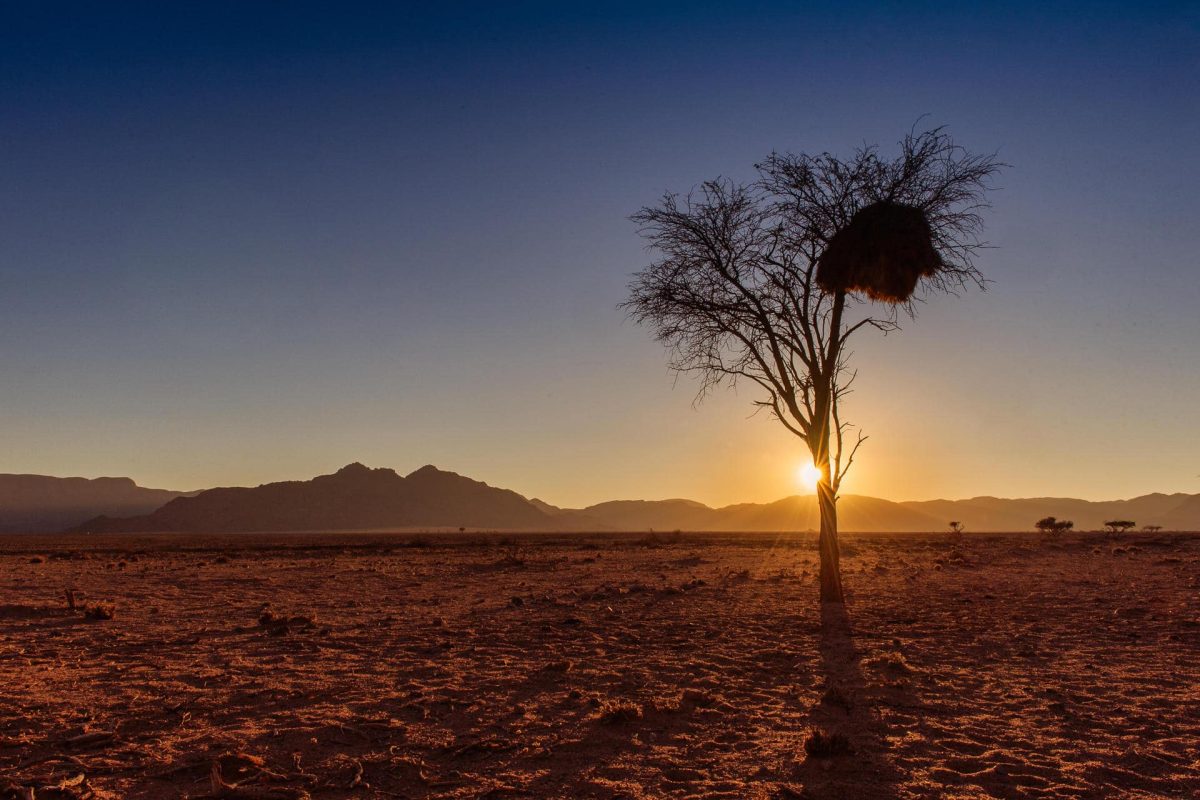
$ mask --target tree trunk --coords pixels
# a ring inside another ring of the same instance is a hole
[[[817,496],[820,514],[819,559],[820,598],[822,602],[843,603],[844,599],[840,570],[836,502],[833,490],[827,477],[822,477],[817,486]],[[828,463],[823,468],[823,475],[828,476]]]
[[[815,465],[822,475],[816,488],[821,521],[819,538],[820,574],[820,600],[825,603],[844,603],[844,597],[840,573],[836,498],[833,481],[841,478],[832,474],[830,437],[838,432],[831,430],[833,405],[838,401],[835,383],[841,352],[841,323],[845,300],[845,292],[839,291],[835,295],[830,324],[830,342],[815,390],[815,438],[808,441]]]

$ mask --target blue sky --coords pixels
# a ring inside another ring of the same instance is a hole
[[[766,418],[749,419],[750,394],[722,393],[692,408],[693,386],[666,373],[660,348],[616,309],[629,276],[649,259],[627,216],[661,195],[718,175],[749,179],[754,162],[773,150],[848,150],[866,141],[888,147],[921,118],[1008,162],[988,225],[990,291],[934,300],[900,334],[857,341],[860,381],[848,411],[872,435],[845,490],[899,499],[997,494],[1120,497],[1156,490],[1200,492],[1198,200],[1200,115],[1200,12],[1195,4],[1007,4],[985,9],[915,4],[322,4],[0,3],[0,471],[130,476],[147,485],[187,488],[308,477],[356,460],[406,471],[431,463],[566,505],[620,497],[685,496],[717,504],[792,494],[803,446]]]

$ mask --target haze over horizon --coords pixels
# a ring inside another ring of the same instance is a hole
[[[406,473],[428,463],[571,508],[611,499],[688,498],[716,506],[803,494],[794,477],[805,448],[766,416],[749,421],[751,392],[719,392],[692,409],[694,385],[668,374],[661,349],[617,310],[630,274],[649,260],[627,217],[641,206],[720,174],[742,179],[772,150],[845,152],[866,141],[890,148],[924,114],[974,151],[996,151],[1008,164],[985,235],[998,246],[979,261],[991,290],[934,300],[897,334],[856,339],[859,379],[846,411],[870,436],[842,492],[891,499],[1064,496],[1100,500],[1200,490],[1199,271],[1196,267],[1199,161],[1186,156],[1200,137],[1200,23],[1194,4],[1021,6],[987,11],[768,3],[691,6],[447,6],[439,10],[294,4],[283,19],[267,5],[215,3],[183,11],[146,5],[30,4],[0,10],[0,133],[6,173],[0,196],[0,454],[0,472],[132,477],[142,486],[183,490],[307,479],[357,461]]]
[[[698,502],[715,509],[737,505],[764,504],[795,497],[815,497],[815,490],[801,487],[779,497],[755,501],[737,500],[722,504],[706,503],[686,496],[652,497],[635,496],[603,498],[589,503],[574,506],[557,502],[552,498],[522,487],[499,484],[483,476],[466,474],[456,470],[433,464],[424,464],[408,469],[357,462],[299,478],[279,478],[255,484],[242,484],[222,483],[209,486],[179,487],[151,486],[124,475],[102,475],[90,476],[66,475],[45,477],[92,480],[97,479],[132,479],[139,488],[186,493],[194,493],[216,488],[252,488],[263,485],[293,481],[304,482],[314,478],[334,474],[355,466],[365,467],[369,470],[386,469],[404,477],[431,467],[438,471],[450,473],[484,483],[491,487],[513,491],[526,498],[564,509],[578,509],[613,501],[681,501]],[[1004,500],[1022,500],[1048,498],[1059,498],[1097,502],[1129,500],[1150,495],[1200,495],[1200,493],[1172,492],[1150,492],[1139,495],[1099,498],[1083,498],[1060,495],[1033,495],[1022,497],[1009,497],[987,493],[965,497],[920,497],[898,498],[870,496],[855,492],[844,492],[841,494],[870,497],[896,503],[936,501],[940,500],[957,501],[990,498]],[[1,477],[22,473],[0,473]]]

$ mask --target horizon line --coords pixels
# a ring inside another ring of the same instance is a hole
[[[460,476],[492,487],[515,492],[528,501],[536,501],[564,510],[581,510],[606,503],[621,502],[683,502],[694,503],[716,510],[744,505],[769,505],[794,498],[816,497],[816,493],[799,493],[785,495],[774,500],[760,501],[738,501],[716,505],[686,497],[636,498],[613,498],[577,506],[552,503],[535,494],[528,494],[429,463],[405,473],[393,467],[366,467],[372,469],[387,469],[402,477],[407,477],[427,467],[433,467],[439,471]],[[1092,503],[1125,502],[1153,495],[1171,496],[1176,495],[1197,496],[1200,492],[1178,492],[1152,491],[1123,497],[1096,499],[1066,495],[1046,494],[1042,495],[1012,496],[981,494],[958,498],[942,497],[898,500],[876,495],[853,493],[839,493],[838,498],[861,497],[897,504],[943,502],[959,502],[987,499],[1014,501],[1043,500],[1070,500]],[[305,482],[324,475],[332,475],[345,468],[357,464],[365,467],[361,462],[353,461],[330,472],[325,472],[305,478],[288,478],[272,480],[253,485],[218,484],[201,488],[183,490],[145,485],[130,475],[99,475],[92,477],[80,475],[52,475],[28,472],[0,472],[0,477],[37,477],[64,480],[131,480],[136,487],[146,490],[172,492],[182,495],[192,495],[218,488],[253,488],[274,483],[293,482]]]

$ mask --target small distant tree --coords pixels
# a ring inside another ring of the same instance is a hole
[[[1136,522],[1128,520],[1110,520],[1103,523],[1107,531],[1114,534],[1121,534],[1131,529],[1136,526]]]
[[[1059,520],[1053,516],[1049,516],[1038,520],[1035,524],[1035,528],[1045,534],[1060,534],[1073,529],[1074,525],[1073,521],[1067,520]]]
[[[957,535],[961,535],[965,530],[964,524],[959,521],[948,521],[948,527],[951,533]]]
[[[1142,528],[1143,531],[1149,533],[1156,533],[1162,530],[1162,525],[1144,525]]]

